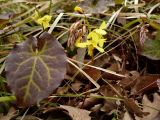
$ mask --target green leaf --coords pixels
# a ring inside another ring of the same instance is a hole
[[[145,42],[144,45],[143,49],[142,54],[143,55],[153,60],[160,60],[160,40],[149,40]]]
[[[10,53],[6,59],[6,66],[5,66],[7,82],[12,91],[16,96],[17,100],[17,104],[25,106],[30,106],[49,96],[61,83],[64,78],[64,76],[66,73],[66,68],[67,58],[65,53],[64,50],[59,42],[51,35],[46,32],[45,32],[40,35],[38,39],[37,39],[33,37],[28,38],[27,40],[15,46],[11,53]]]

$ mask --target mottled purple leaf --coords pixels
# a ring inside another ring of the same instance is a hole
[[[25,106],[30,106],[49,96],[60,84],[64,78],[64,76],[66,72],[66,68],[67,58],[65,53],[64,50],[59,42],[51,35],[46,32],[45,32],[40,35],[38,39],[37,39],[33,37],[28,38],[27,40],[15,46],[11,53],[8,56],[6,60],[6,66],[5,66],[7,82],[13,93],[16,95],[17,99],[17,104]]]

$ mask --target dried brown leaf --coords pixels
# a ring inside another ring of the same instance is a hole
[[[83,109],[81,109],[74,107],[64,105],[60,105],[60,107],[68,111],[70,116],[71,116],[73,120],[91,120],[91,117],[89,115],[90,113],[91,112]]]
[[[132,71],[127,74],[129,75],[126,75],[127,77],[123,79],[119,82],[120,86],[122,86],[122,88],[126,89],[133,88],[135,85],[137,81],[137,80],[139,77],[140,76],[138,72],[136,71]]]
[[[92,107],[93,107],[101,102],[103,100],[96,98],[91,98],[93,97],[89,98],[91,97],[87,98],[82,102],[80,102],[78,106],[81,108],[82,108],[86,109],[84,108],[89,109]],[[91,94],[95,96],[98,94]]]
[[[108,113],[112,113],[110,112],[116,109],[117,109],[118,106],[117,105],[116,100],[111,100],[107,99],[109,100],[104,100],[104,103],[102,104],[104,104],[102,108],[101,107],[101,111],[104,111]],[[110,89],[112,88],[107,85],[102,85],[104,86],[101,86],[100,92],[103,96],[110,97],[115,97],[116,95],[117,94],[113,91],[115,90]],[[111,85],[120,93],[121,93],[121,89],[118,85],[114,84],[116,85]]]
[[[100,79],[101,75],[101,71],[97,69],[89,67],[85,67],[84,71],[93,79],[96,81],[99,79]]]
[[[142,103],[144,105],[143,108],[143,112],[147,112],[150,114],[146,116],[145,116],[142,118],[137,117],[137,120],[160,120],[160,95],[159,95],[156,93],[154,93],[153,98],[153,102],[150,101],[146,95],[143,96]]]
[[[131,98],[125,98],[125,101],[124,102],[127,109],[130,113],[134,114],[139,117],[143,117],[144,116],[149,114],[147,112],[143,112],[135,103],[135,100]]]
[[[79,81],[75,81],[75,83],[72,83],[71,86],[72,90],[77,91],[79,91],[82,87],[83,83]]]
[[[125,77],[118,76],[110,73],[104,72],[102,75],[103,78],[113,80],[120,80],[124,78]],[[106,69],[116,72],[117,73],[118,73],[120,69],[118,63],[114,63],[112,64],[111,65],[111,66]]]
[[[151,91],[157,89],[158,89],[158,87],[156,83],[156,82],[158,78],[159,80],[160,76],[159,74],[150,74],[148,75],[142,76],[137,79],[137,82],[133,89],[133,92],[134,94],[145,93],[149,91]]]
[[[121,120],[133,120],[127,111],[124,113],[123,119]]]

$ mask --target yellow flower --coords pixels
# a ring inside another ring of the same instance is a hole
[[[81,39],[77,39],[77,40],[75,44],[76,47],[85,48],[87,47],[88,49],[88,55],[93,56],[93,51],[95,47],[98,51],[103,52],[104,52],[103,46],[106,40],[106,39],[103,38],[103,34],[104,36],[107,32],[104,30],[102,30],[106,28],[106,23],[104,22],[102,22],[101,27],[100,25],[99,29],[95,29],[89,33],[87,37],[87,41],[85,42],[81,42]]]
[[[106,29],[106,23],[107,22],[103,21],[99,28],[100,29]]]
[[[46,15],[42,17],[41,18],[37,11],[35,11],[35,13],[32,17],[33,21],[34,19],[36,23],[42,26],[43,26],[44,30],[45,29],[49,27],[49,23],[51,20],[52,16],[48,15]]]
[[[78,47],[82,48],[86,48],[88,44],[87,42],[83,42],[82,44],[81,39],[81,37],[79,37],[76,41],[75,46]]]
[[[88,54],[89,56],[93,56],[93,52],[94,48],[91,44],[89,47],[88,45]]]
[[[48,15],[46,15],[41,18],[37,19],[37,21],[36,22],[42,26],[44,27],[44,29],[48,28],[49,27],[49,23],[51,20],[52,16]]]
[[[74,9],[74,11],[78,12],[79,13],[83,14],[84,12],[82,8],[78,6],[77,5]]]

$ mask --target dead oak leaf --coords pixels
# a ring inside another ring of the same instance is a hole
[[[156,83],[157,79],[159,79],[160,78],[160,74],[149,74],[147,75],[141,76],[137,78],[137,82],[133,88],[132,87],[132,91],[136,96],[136,94],[145,93],[149,91],[151,91],[157,89],[158,89],[158,87]]]
[[[121,120],[133,120],[128,112],[126,111],[124,114],[123,119]]]
[[[89,115],[90,113],[91,112],[83,109],[80,109],[78,108],[65,105],[60,105],[60,107],[68,111],[70,116],[71,116],[73,120],[91,120],[91,117]]]
[[[136,106],[135,100],[131,98],[125,98],[124,103],[127,109],[130,114],[135,114],[137,116],[142,118],[144,116],[148,115],[148,112],[143,112],[138,106],[137,104]]]
[[[135,120],[160,120],[160,95],[159,95],[156,93],[154,93],[153,98],[153,102],[150,101],[146,95],[143,96],[142,103],[144,106],[143,108],[143,112],[149,112],[150,114],[146,116],[145,116],[142,118],[137,117],[137,119]]]

